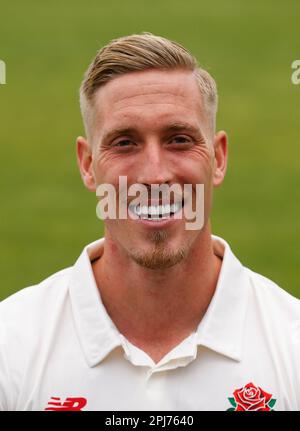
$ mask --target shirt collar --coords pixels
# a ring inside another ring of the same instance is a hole
[[[249,279],[246,270],[233,253],[230,247],[226,241],[218,236],[212,235],[214,253],[223,259],[215,292],[205,314],[198,327],[197,334],[197,344],[205,346],[221,354],[229,357],[237,361],[241,361],[245,326],[245,321],[248,301],[249,287]]]
[[[116,347],[122,344],[119,332],[108,315],[101,299],[99,291],[97,287],[92,268],[91,261],[101,256],[103,249],[104,237],[87,245],[83,250],[73,267],[69,287],[72,309],[74,317],[75,325],[85,357],[89,366],[93,367],[102,360]]]
[[[242,359],[242,351],[244,327],[248,295],[248,279],[245,269],[232,252],[226,241],[212,234],[214,253],[222,258],[222,264],[215,292],[207,310],[199,325],[194,339],[197,345],[205,346],[214,351],[238,361]],[[97,365],[115,348],[123,345],[122,336],[108,315],[101,299],[92,270],[91,261],[101,256],[103,251],[104,237],[91,243],[86,246],[73,267],[70,281],[69,290],[75,325],[86,360],[90,367]]]

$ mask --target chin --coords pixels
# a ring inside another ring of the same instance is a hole
[[[159,248],[152,251],[145,252],[136,250],[131,255],[132,259],[139,265],[145,268],[156,270],[160,270],[169,268],[174,266],[183,260],[186,256],[185,250],[181,249],[173,251],[167,249]]]
[[[154,231],[148,234],[147,243],[140,246],[130,247],[130,256],[140,266],[151,269],[164,269],[172,267],[182,261],[187,256],[187,248],[183,244],[179,245],[174,244],[174,241],[171,242],[167,232],[163,230],[157,230],[159,231]]]

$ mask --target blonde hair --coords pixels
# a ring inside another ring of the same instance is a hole
[[[80,106],[86,133],[88,138],[91,137],[91,132],[94,122],[94,96],[98,89],[109,81],[116,77],[130,72],[147,70],[151,69],[166,70],[172,70],[176,69],[187,70],[194,72],[196,77],[201,95],[203,96],[206,109],[212,120],[213,127],[215,127],[215,118],[217,110],[218,97],[216,83],[209,73],[198,65],[196,58],[181,45],[178,43],[162,37],[154,35],[148,32],[140,34],[135,34],[118,38],[111,41],[99,51],[85,73],[84,78],[80,87]]]

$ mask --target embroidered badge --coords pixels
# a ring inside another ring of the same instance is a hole
[[[259,387],[250,382],[243,387],[234,391],[233,396],[228,398],[229,401],[232,407],[228,408],[227,411],[272,411],[274,406],[276,402],[276,399],[272,398],[272,395],[266,392]]]

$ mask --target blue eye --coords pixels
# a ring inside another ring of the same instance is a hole
[[[172,138],[171,142],[176,142],[174,143],[180,144],[191,143],[191,139],[184,136],[177,136]]]
[[[118,142],[114,145],[120,147],[124,147],[129,145],[132,144],[132,141],[128,140],[122,140]]]
[[[117,140],[111,144],[111,148],[115,150],[114,151],[121,153],[130,153],[134,150],[136,149],[138,144],[134,141],[130,139],[120,139],[119,141]]]

